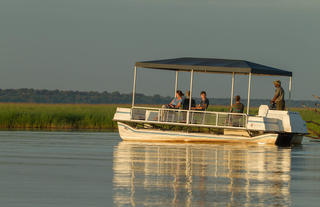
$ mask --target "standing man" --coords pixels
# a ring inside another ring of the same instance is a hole
[[[281,86],[281,81],[279,80],[277,80],[273,82],[276,89],[274,98],[271,100],[271,104],[276,104],[276,110],[285,110],[285,103],[284,98],[285,94],[284,90]]]

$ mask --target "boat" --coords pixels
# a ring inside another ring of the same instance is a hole
[[[120,136],[124,140],[132,141],[181,142],[227,142],[261,144],[268,144],[284,146],[295,144],[301,144],[304,135],[308,134],[305,122],[298,112],[274,110],[270,109],[268,105],[261,105],[257,115],[250,114],[250,106],[251,84],[253,76],[280,76],[289,78],[289,99],[291,98],[292,80],[292,72],[275,68],[243,60],[238,60],[207,58],[193,58],[188,57],[184,58],[167,59],[136,62],[134,69],[133,89],[132,96],[132,105],[130,108],[118,107],[114,116],[113,120],[117,122]],[[231,106],[233,103],[235,79],[237,75],[248,75],[248,93],[246,113],[237,113],[191,110],[191,100],[192,94],[194,73],[218,73],[232,76],[232,81],[230,101]],[[190,73],[190,97],[189,110],[177,109],[172,109],[157,107],[144,107],[135,105],[135,94],[138,69],[151,69],[171,71],[175,71],[175,80],[174,91],[178,90],[178,78],[180,72],[186,72]]]

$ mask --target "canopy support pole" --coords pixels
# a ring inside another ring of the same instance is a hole
[[[291,97],[292,93],[291,95],[292,91],[292,75],[289,80],[289,100],[291,100]]]
[[[231,95],[230,100],[231,98],[230,102],[230,106],[234,105],[233,104],[234,90],[235,77],[235,73],[233,71],[232,76],[232,82]]]
[[[252,74],[250,71],[249,75],[249,79],[248,92],[247,108],[247,115],[249,115],[250,106],[250,102],[251,88],[251,84]]]
[[[136,84],[137,72],[137,68],[135,65],[134,70],[134,78],[133,85],[132,100],[132,107],[134,107],[135,102],[135,98]]]
[[[190,116],[191,105],[192,101],[192,97],[193,83],[194,70],[191,70],[190,85],[190,90],[189,105],[189,111],[187,113],[187,124],[189,124]]]
[[[175,85],[174,98],[176,95],[176,93],[178,89],[178,75],[179,73],[177,69],[176,74],[175,81]]]

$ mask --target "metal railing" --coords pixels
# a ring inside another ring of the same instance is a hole
[[[247,115],[238,113],[218,112],[209,111],[187,110],[173,109],[161,108],[139,107],[133,107],[131,111],[131,120],[133,121],[149,123],[167,124],[180,125],[185,125],[209,127],[224,128],[246,128],[247,119]]]

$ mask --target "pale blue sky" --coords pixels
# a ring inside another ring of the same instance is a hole
[[[24,88],[113,91],[130,92],[132,87],[133,66],[135,61],[189,56],[242,59],[294,71],[294,99],[312,99],[312,93],[320,95],[318,80],[320,75],[319,65],[320,39],[320,1],[314,0],[149,0],[0,0],[0,88]],[[174,74],[169,72],[146,71],[142,75],[139,71],[138,91],[150,94],[172,95]],[[229,97],[231,83],[230,76],[212,75],[195,75],[195,93],[205,88],[211,97]],[[268,98],[273,95],[272,78],[257,77],[253,83],[253,98]],[[237,80],[236,93],[246,97],[247,79],[242,77]],[[182,74],[180,85],[181,90],[187,90],[189,74]],[[282,79],[286,88],[286,79]]]

